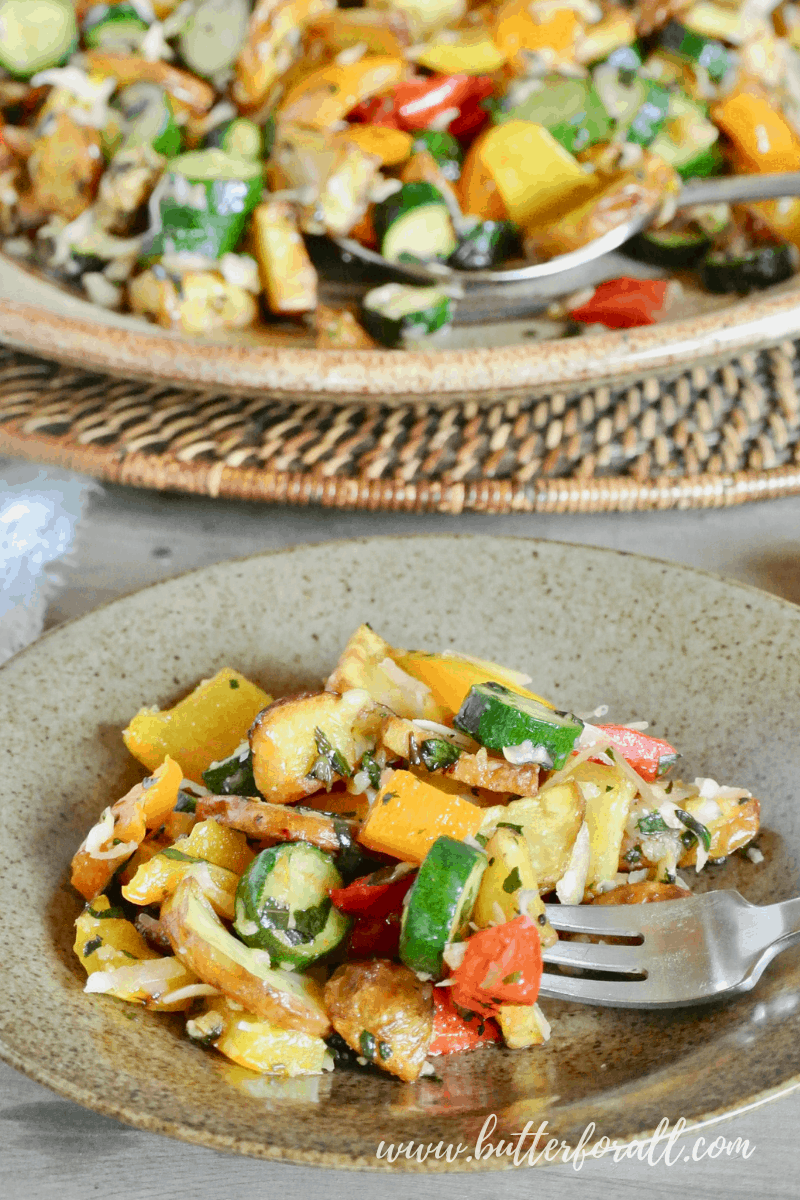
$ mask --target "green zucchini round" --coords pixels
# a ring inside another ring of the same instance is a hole
[[[29,78],[38,72],[58,65],[65,61],[78,45],[78,31],[74,6],[70,0],[0,0],[0,66],[17,78]]]
[[[446,836],[440,836],[431,846],[410,889],[402,920],[399,948],[400,961],[417,973],[440,979],[443,973],[443,954],[447,944],[464,938],[477,897],[481,879],[487,865],[487,857],[482,850]]]
[[[456,248],[457,241],[447,204],[440,191],[432,184],[425,182],[406,183],[398,191],[376,206],[374,222],[382,256],[389,262],[416,261],[446,261]]]
[[[720,251],[713,251],[708,254],[701,265],[700,272],[703,284],[710,291],[717,294],[737,293],[742,295],[780,283],[791,277],[796,269],[796,252],[789,244],[757,246],[746,255],[730,256]]]
[[[306,842],[279,844],[261,852],[242,874],[236,893],[234,930],[246,945],[267,951],[273,963],[302,969],[330,951],[341,942],[350,927],[350,920],[331,905],[328,890],[342,886],[342,877],[330,855]]]

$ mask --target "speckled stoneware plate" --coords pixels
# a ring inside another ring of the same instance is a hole
[[[527,397],[611,381],[620,383],[653,373],[675,373],[699,363],[724,360],[743,350],[776,343],[800,333],[800,291],[795,280],[743,301],[690,291],[674,309],[676,318],[651,327],[539,342],[537,323],[491,319],[437,334],[424,349],[403,352],[315,350],[311,339],[285,330],[243,332],[231,341],[202,340],[156,327],[135,316],[105,311],[23,268],[0,253],[0,342],[69,364],[113,374],[182,385],[262,392],[296,400],[327,401],[338,405],[373,397],[388,405],[421,398],[431,407],[472,400],[482,406],[522,394]],[[601,263],[566,290],[615,275],[637,273],[636,264],[616,254],[613,269]]]
[[[122,745],[120,730],[140,705],[168,702],[226,663],[242,669],[277,694],[322,680],[352,629],[365,619],[395,644],[464,650],[531,670],[537,690],[583,711],[607,702],[619,720],[646,719],[684,751],[684,773],[710,775],[751,788],[763,801],[762,865],[738,857],[709,873],[711,886],[736,886],[754,902],[779,901],[799,892],[800,834],[796,754],[800,739],[800,609],[765,594],[676,566],[615,552],[536,541],[447,536],[329,543],[222,564],[149,588],[54,631],[0,669],[0,912],[0,1052],[9,1063],[68,1098],[136,1126],[226,1151],[332,1167],[387,1168],[375,1155],[379,1143],[460,1143],[466,1148],[452,1165],[431,1158],[422,1166],[403,1160],[393,1169],[470,1170],[508,1166],[508,1159],[468,1160],[487,1115],[496,1114],[493,1145],[531,1121],[574,1145],[591,1121],[597,1136],[623,1141],[683,1117],[691,1128],[800,1086],[800,947],[777,958],[753,995],[710,1007],[651,1014],[542,1002],[554,1030],[546,1047],[520,1053],[491,1048],[438,1060],[442,1080],[405,1085],[392,1078],[343,1072],[290,1081],[257,1077],[188,1042],[180,1018],[146,1013],[82,991],[85,975],[70,951],[79,901],[65,882],[70,856],[99,811],[142,775]]]

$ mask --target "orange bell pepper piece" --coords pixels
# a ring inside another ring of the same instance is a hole
[[[782,114],[764,97],[748,92],[738,92],[726,98],[711,108],[712,119],[732,142],[738,169],[745,173],[782,173],[800,170],[800,140]]]
[[[439,836],[446,835],[459,840],[476,834],[485,816],[482,809],[457,795],[447,793],[404,770],[394,770],[376,798],[359,835],[359,841],[367,848],[390,855],[403,861],[421,863],[430,847]]]

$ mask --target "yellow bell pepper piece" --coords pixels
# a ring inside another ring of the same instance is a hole
[[[322,1073],[326,1061],[327,1043],[320,1037],[296,1030],[281,1028],[257,1017],[253,1014],[230,1006],[223,996],[210,1002],[206,1012],[189,1023],[190,1036],[210,1039],[218,1050],[234,1062],[254,1072],[293,1076]]]
[[[596,188],[595,182],[543,126],[523,120],[514,120],[490,129],[479,138],[475,145],[486,171],[494,179],[510,219],[520,225],[534,223],[541,214],[560,208],[566,210],[575,206]]]
[[[354,142],[366,153],[380,157],[383,166],[396,166],[406,161],[410,155],[414,137],[405,131],[386,127],[363,124],[352,124],[338,136],[343,140]]]
[[[210,863],[239,875],[246,869],[255,856],[247,844],[246,836],[241,832],[224,827],[212,818],[197,822],[186,839],[181,839],[175,847],[194,857],[200,858]]]
[[[473,658],[444,654],[429,654],[419,651],[396,651],[393,655],[394,660],[404,671],[428,685],[437,703],[456,714],[472,687],[480,683],[491,682],[499,683],[520,694],[536,700],[552,708],[551,703],[520,685],[520,680],[527,677],[493,662]]]
[[[445,74],[489,74],[500,69],[505,63],[508,56],[501,51],[491,37],[484,33],[473,34],[467,31],[457,42],[433,40],[414,56],[417,63],[435,72]]]
[[[329,65],[312,72],[293,87],[284,98],[279,109],[282,119],[320,130],[326,129],[340,121],[357,105],[372,96],[386,91],[401,80],[406,73],[407,65],[404,59],[387,56],[365,56],[357,62],[347,65]]]
[[[359,834],[359,841],[369,849],[388,854],[407,862],[422,862],[430,847],[439,836],[446,835],[458,840],[476,834],[483,820],[484,810],[459,796],[449,794],[403,770],[394,770],[382,787]]]
[[[107,896],[101,895],[85,908],[75,922],[76,934],[73,949],[81,964],[89,975],[97,971],[106,971],[130,964],[132,959],[141,960],[153,959],[158,957],[132,923],[123,917],[104,916],[112,907]]]
[[[155,769],[167,755],[176,760],[186,777],[200,783],[203,772],[214,762],[228,757],[243,740],[256,715],[271,702],[271,697],[236,671],[224,667],[212,679],[204,681],[188,696],[172,708],[163,712],[155,708],[142,708],[123,732],[124,743],[132,754],[149,769]]]

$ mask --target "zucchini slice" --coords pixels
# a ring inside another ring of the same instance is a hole
[[[76,49],[78,34],[74,5],[70,0],[0,0],[0,66],[17,78],[28,78],[37,72],[58,65]]]
[[[259,795],[253,776],[252,755],[248,742],[244,741],[228,758],[211,764],[202,774],[203,784],[214,794],[234,795],[248,797],[255,797]]]
[[[476,900],[481,880],[488,861],[484,851],[447,836],[440,836],[431,846],[410,889],[402,920],[399,948],[400,961],[416,972],[438,979],[443,975],[443,954],[447,943],[464,939]]]
[[[446,201],[438,189],[428,182],[406,183],[401,189],[376,207],[374,221],[382,256],[390,262],[447,260],[456,248],[457,241]]]
[[[180,54],[189,69],[202,76],[212,76],[229,68],[235,61],[245,40],[250,17],[250,6],[247,0],[201,0],[184,26],[179,41]]]
[[[679,88],[669,93],[669,105],[666,124],[650,144],[650,149],[672,165],[684,178],[703,177],[721,169],[722,157],[716,145],[720,133],[708,118],[703,108],[692,100]]]
[[[671,20],[662,30],[659,42],[660,48],[667,53],[692,64],[704,68],[713,81],[718,82],[726,75],[733,61],[729,52],[722,42],[705,37],[688,29],[677,21]]]
[[[513,120],[524,120],[543,125],[569,153],[575,154],[599,142],[610,141],[613,129],[612,122],[599,95],[591,81],[580,79],[567,79],[561,76],[545,76],[540,87],[529,91],[526,97],[508,109],[495,110],[495,124]]]
[[[221,149],[229,155],[239,158],[256,160],[261,159],[264,149],[264,140],[262,130],[252,121],[246,118],[235,118],[217,126],[209,132],[205,140],[206,147]]]
[[[218,149],[205,149],[182,154],[173,160],[169,171],[160,185],[159,211],[161,228],[155,230],[145,254],[149,260],[166,252],[199,254],[216,259],[236,248],[251,213],[258,203],[262,189],[262,163],[255,161],[236,158]]]
[[[148,144],[158,153],[171,158],[179,154],[182,140],[181,131],[175,119],[172,103],[168,93],[156,84],[141,82],[125,87],[118,96],[117,103],[125,118],[122,144],[126,149]]]
[[[473,223],[467,224],[473,218],[465,218],[464,228],[460,231],[458,245],[448,261],[450,266],[464,270],[479,270],[493,267],[511,255],[517,242],[516,228],[511,222],[474,219]]]
[[[695,265],[709,249],[711,242],[710,237],[701,231],[689,229],[681,232],[669,230],[653,230],[636,236],[625,245],[625,253],[641,261],[670,270],[684,269]]]
[[[348,918],[332,906],[328,891],[342,886],[342,877],[329,854],[307,843],[281,843],[261,852],[244,872],[237,887],[234,930],[246,945],[268,951],[272,962],[301,969],[331,950],[343,939],[350,926]]]
[[[545,767],[560,769],[572,751],[584,724],[571,714],[558,712],[543,705],[534,699],[516,693],[500,684],[488,682],[472,687],[454,720],[455,727],[468,734],[487,748],[498,750],[530,742],[532,749],[542,748],[548,760],[542,763]]]
[[[81,30],[86,47],[101,49],[108,52],[132,54],[139,49],[148,28],[146,24],[131,5],[125,2],[111,6],[103,4],[92,7],[83,19]]]
[[[743,295],[751,291],[766,288],[790,278],[796,269],[794,248],[788,244],[760,246],[743,255],[732,256],[722,251],[711,251],[703,261],[700,270],[703,285],[710,291],[717,294],[736,293]]]
[[[405,334],[427,335],[452,322],[454,310],[453,298],[444,289],[436,287],[422,287],[391,283],[368,291],[362,300],[361,321],[367,332],[383,345],[392,348],[400,345]]]

